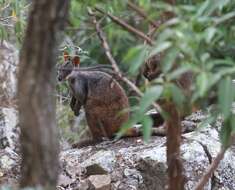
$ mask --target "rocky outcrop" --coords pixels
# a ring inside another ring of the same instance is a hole
[[[10,149],[0,149],[0,188],[2,184],[6,185],[15,186],[18,182],[20,175],[20,156],[15,152]]]
[[[20,134],[18,123],[18,119],[17,112],[15,109],[11,108],[0,108],[0,185],[4,183],[4,184],[8,184],[13,185],[17,183],[19,177],[20,169],[20,165],[19,146],[19,132]]]
[[[65,189],[71,187],[79,189],[79,185],[81,180],[86,189],[92,188],[88,185],[93,183],[90,176],[105,175],[107,179],[111,175],[111,188],[106,189],[119,189],[117,190],[134,189],[148,190],[157,189],[165,189],[167,178],[166,172],[167,168],[166,163],[166,146],[165,148],[166,139],[161,137],[153,137],[148,144],[144,144],[140,138],[123,139],[116,142],[104,142],[95,146],[79,149],[72,149],[62,152],[60,158],[64,166],[62,174],[70,178],[70,183],[65,186],[59,182],[59,185]],[[181,148],[181,154],[183,161],[186,180],[185,189],[192,190],[213,159],[219,151],[220,146],[217,128],[210,127],[201,129],[200,130],[183,135],[183,142]],[[235,177],[234,179],[235,166],[234,162],[235,156],[234,147],[231,147],[226,153],[224,158],[213,176],[204,189],[207,190],[229,189],[231,190],[235,189]],[[73,168],[72,170],[68,168]]]
[[[98,189],[93,184],[98,181],[100,186],[111,177],[110,185],[104,184],[102,189],[109,190],[154,190],[152,189],[164,190],[167,182],[166,147],[166,141],[165,137],[152,137],[148,144],[144,144],[141,138],[136,138],[122,139],[118,141],[109,141],[101,143],[97,145],[79,149],[70,149],[61,153],[60,158],[63,170],[61,176],[69,178],[66,185],[62,183],[58,182],[59,187],[63,189],[71,188],[74,189]],[[183,160],[186,182],[185,189],[192,190],[219,151],[220,145],[218,129],[222,123],[217,122],[217,126],[209,126],[205,128],[201,128],[196,131],[188,133],[183,135],[183,142],[181,148],[181,156]],[[235,148],[231,147],[226,153],[223,160],[214,174],[204,189],[207,190],[215,190],[224,189],[235,190],[235,180],[234,176],[235,168]],[[188,121],[198,123],[206,116],[198,112],[188,117]]]
[[[1,108],[0,106],[0,149],[9,149],[15,152],[19,152],[19,136],[20,130],[18,124],[18,116],[17,111],[13,108]]]
[[[86,190],[151,190],[156,189],[161,190],[165,189],[167,181],[166,148],[166,141],[165,137],[152,137],[148,144],[144,143],[141,138],[128,138],[115,141],[106,141],[94,146],[85,147],[81,149],[69,149],[61,151],[60,156],[60,173],[57,188],[61,190],[67,189]],[[218,121],[216,126],[209,126],[183,135],[183,142],[181,148],[181,156],[183,160],[186,183],[185,190],[192,190],[213,159],[219,151],[220,146],[218,129],[221,125]],[[4,182],[12,184],[17,183],[20,175],[19,165],[20,163],[20,157],[17,153],[16,142],[15,144],[16,136],[12,139],[4,140],[1,142],[9,142],[0,147],[0,184]],[[215,173],[206,186],[204,190],[219,190],[224,189],[235,190],[235,148],[233,145],[226,153],[224,158]],[[1,113],[4,113],[0,120],[0,130],[8,128],[17,129],[17,119],[13,120],[12,118],[17,118],[17,113],[12,109],[1,108]],[[189,122],[199,123],[205,116],[198,112],[188,118]],[[12,136],[10,131],[7,136],[5,132],[0,134],[0,140]]]
[[[11,44],[5,41],[1,42],[3,43],[0,42],[0,88],[0,106],[5,106],[14,105],[16,94],[16,76],[17,72],[18,56],[18,52],[16,48]]]

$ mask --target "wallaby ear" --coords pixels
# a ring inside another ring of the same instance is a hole
[[[79,56],[75,56],[73,59],[73,63],[75,67],[78,67],[80,63],[80,59]]]
[[[63,57],[65,62],[69,60],[69,53],[66,51],[63,52]]]

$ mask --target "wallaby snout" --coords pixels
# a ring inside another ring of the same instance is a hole
[[[59,82],[66,80],[66,78],[72,71],[74,67],[72,61],[69,60],[65,62],[58,68],[57,79]]]
[[[62,76],[59,75],[57,78],[57,79],[60,83],[62,80]]]

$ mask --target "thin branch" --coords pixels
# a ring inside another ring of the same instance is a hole
[[[223,158],[226,151],[226,148],[222,147],[220,151],[209,167],[202,178],[201,178],[196,187],[195,190],[202,190],[213,174],[214,172],[217,168],[220,162]]]
[[[150,24],[156,28],[160,27],[158,26],[160,25],[156,22],[155,22],[149,18],[145,11],[133,3],[129,0],[127,4],[128,4],[129,7],[137,13],[143,18],[147,20]]]
[[[112,15],[109,13],[104,12],[103,10],[97,7],[95,7],[95,11],[96,10],[101,13],[108,16],[112,21],[121,26],[125,29],[134,34],[138,36],[144,40],[148,42],[147,43],[150,45],[153,45],[154,43],[154,42],[151,38],[146,35],[141,31],[133,27],[124,21],[117,17]]]
[[[94,14],[91,10],[88,10],[89,15],[92,16],[93,22],[96,28],[97,34],[100,40],[105,51],[105,53],[116,74],[120,77],[120,79],[124,82],[131,88],[141,97],[143,96],[143,94],[136,85],[132,82],[126,77],[124,76],[119,68],[117,63],[113,57],[111,53],[111,50],[108,43],[105,35],[101,29],[99,22],[98,23]],[[159,112],[163,111],[162,110],[160,106],[158,104],[154,103],[153,102],[153,107]]]

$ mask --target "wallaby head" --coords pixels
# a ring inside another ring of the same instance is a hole
[[[65,80],[68,75],[72,72],[74,68],[78,68],[80,63],[80,59],[77,55],[73,57],[69,56],[70,55],[66,52],[65,51],[63,56],[64,58],[64,62],[58,69],[58,81],[62,81]]]
[[[160,62],[161,58],[162,57],[158,54],[152,56],[147,60],[146,61],[144,65],[143,74],[145,77],[146,78],[150,81],[156,78],[162,73],[161,68]]]

